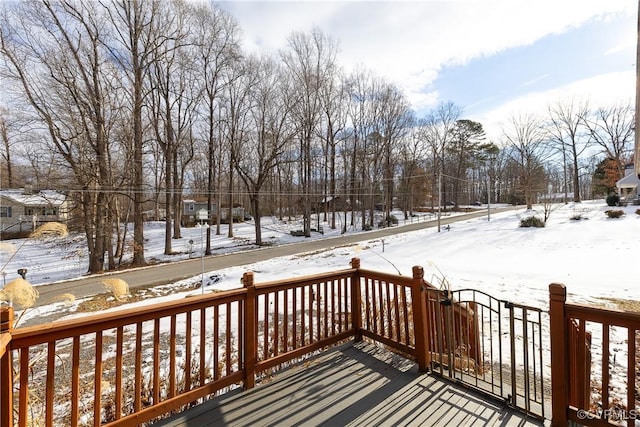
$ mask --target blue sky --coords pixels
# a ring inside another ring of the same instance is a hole
[[[552,34],[544,37],[530,45],[511,48],[497,54],[472,60],[465,65],[448,67],[442,70],[430,86],[439,91],[441,98],[451,100],[464,107],[467,114],[481,113],[485,109],[496,107],[514,97],[523,96],[532,91],[546,91],[567,85],[575,81],[613,72],[635,71],[635,52],[632,45],[621,48],[625,41],[634,40],[629,37],[629,29],[635,29],[635,17],[627,15],[617,15],[606,21],[591,21],[579,27],[560,34]]]
[[[594,105],[633,102],[635,94],[635,51],[637,32],[637,3],[633,0],[487,0],[343,1],[249,1],[238,0],[219,3],[238,20],[243,32],[243,45],[247,51],[276,53],[287,46],[287,37],[294,31],[309,31],[314,25],[337,41],[340,49],[338,61],[348,71],[358,66],[364,66],[401,87],[420,117],[440,103],[451,101],[463,108],[465,117],[482,122],[489,135],[498,133],[502,122],[517,114],[544,114],[548,105],[569,98],[584,98]]]

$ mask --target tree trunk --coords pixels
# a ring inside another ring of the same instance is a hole
[[[250,197],[251,208],[254,215],[254,225],[256,241],[256,245],[260,246],[263,244],[261,234],[261,217],[259,201],[259,196],[256,194],[251,194]]]
[[[172,230],[172,219],[173,215],[172,208],[173,205],[172,200],[173,194],[172,189],[173,185],[172,174],[172,157],[165,151],[165,200],[164,204],[165,208],[165,225],[164,254],[169,256],[172,252],[172,244],[171,240]]]
[[[228,191],[229,192],[228,199],[228,232],[227,237],[231,238],[234,237],[233,230],[233,217],[232,213],[233,209],[233,166],[230,166],[229,172],[229,176]],[[219,208],[219,216],[222,216],[222,212]]]

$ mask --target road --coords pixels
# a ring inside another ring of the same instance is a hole
[[[426,221],[418,222],[397,227],[391,227],[368,232],[316,240],[305,241],[298,243],[268,247],[222,255],[212,255],[207,257],[154,265],[140,268],[113,272],[37,286],[40,295],[36,306],[47,304],[55,297],[65,293],[72,293],[77,299],[107,292],[100,281],[107,277],[117,277],[127,282],[130,288],[147,287],[162,285],[197,276],[201,272],[204,264],[204,271],[212,271],[237,266],[245,265],[273,258],[327,249],[337,246],[348,245],[393,235],[437,226],[437,219]],[[445,226],[450,223],[488,215],[485,209],[474,212],[449,217],[441,216],[441,226]],[[497,213],[515,209],[514,207],[491,208],[491,213]]]

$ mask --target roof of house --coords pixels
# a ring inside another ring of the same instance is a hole
[[[61,206],[66,200],[66,196],[63,194],[53,190],[43,190],[36,192],[29,192],[21,189],[0,190],[0,196],[5,197],[25,206]]]
[[[624,177],[616,182],[616,187],[621,188],[636,188],[638,187],[640,183],[640,179],[638,177],[635,173],[632,173],[628,174]]]

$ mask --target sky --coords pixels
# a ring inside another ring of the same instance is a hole
[[[421,118],[441,102],[452,102],[463,108],[463,117],[483,123],[488,135],[497,135],[506,118],[519,114],[544,114],[549,104],[573,98],[585,99],[597,106],[635,101],[635,63],[637,32],[637,3],[632,0],[542,0],[532,1],[510,0],[334,1],[238,1],[220,3],[238,22],[243,32],[243,47],[250,52],[276,52],[287,47],[287,37],[294,31],[308,32],[315,26],[338,42],[339,50],[338,62],[348,71],[362,65],[403,88],[413,108]]]

